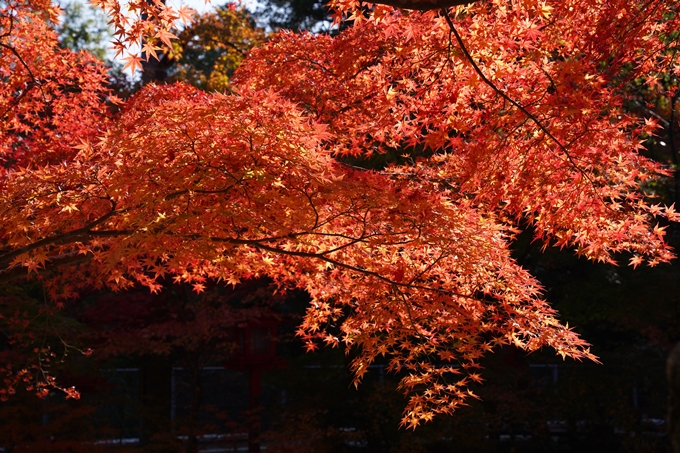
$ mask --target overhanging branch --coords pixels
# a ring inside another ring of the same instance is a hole
[[[76,264],[88,261],[95,256],[92,252],[83,253],[78,251],[68,253],[49,257],[49,265],[36,271],[37,274],[41,274],[47,272],[56,267]],[[16,266],[0,270],[0,283],[7,283],[18,278],[31,277],[32,274],[28,273],[27,268],[23,266]]]
[[[435,10],[473,3],[478,0],[425,0],[419,1],[415,0],[378,0],[371,3],[391,6],[396,8],[411,9],[411,10],[426,11]]]

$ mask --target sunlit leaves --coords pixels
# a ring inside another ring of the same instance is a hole
[[[56,34],[49,24],[25,7],[8,7],[0,9],[0,34],[12,31],[11,39],[3,35],[0,41],[0,162],[4,168],[32,165],[56,164],[70,159],[75,153],[74,146],[94,138],[105,131],[109,120],[106,105],[109,91],[106,87],[106,72],[104,66],[90,55],[83,52],[77,53],[59,48]]]
[[[530,352],[549,345],[562,357],[595,359],[582,339],[541,299],[541,286],[510,257],[510,245],[519,228],[529,223],[545,246],[571,247],[588,259],[612,262],[619,252],[633,252],[632,265],[664,263],[673,257],[653,217],[679,218],[673,209],[648,205],[640,185],[667,171],[637,153],[657,126],[626,113],[615,80],[622,72],[645,74],[665,58],[659,33],[678,24],[661,18],[672,2],[654,0],[643,5],[623,1],[498,1],[456,7],[448,12],[409,13],[381,6],[369,11],[354,2],[335,2],[355,23],[337,36],[282,33],[251,53],[230,83],[231,94],[209,94],[182,84],[145,88],[128,102],[119,116],[102,121],[101,129],[71,137],[49,135],[35,146],[27,140],[53,129],[43,121],[46,105],[66,107],[59,86],[53,86],[48,100],[34,99],[33,123],[15,120],[7,146],[24,146],[31,167],[14,169],[3,176],[0,198],[0,279],[44,273],[51,296],[64,299],[83,286],[122,290],[141,284],[156,292],[164,275],[202,291],[208,278],[229,284],[266,275],[282,288],[303,288],[313,299],[297,332],[311,351],[320,343],[359,348],[352,365],[357,384],[378,356],[385,356],[410,398],[402,423],[411,427],[464,405],[482,378],[478,370],[481,357],[499,345],[510,344]],[[112,19],[121,49],[144,36],[149,55],[172,40],[169,29],[178,15],[160,2],[131,2],[132,19],[115,0],[100,2]],[[232,30],[242,45],[224,61],[225,76],[263,36],[230,8],[224,16],[199,18],[199,50],[218,45],[217,31]],[[5,104],[20,101],[40,67],[15,74],[9,70],[23,65],[17,58],[5,68]],[[66,144],[74,151],[60,162],[36,159]],[[382,155],[399,156],[374,172],[360,166]],[[30,20],[16,40],[26,44]],[[72,55],[55,64],[73,68]],[[137,68],[141,57],[129,57],[128,66]],[[76,103],[74,116],[90,111]],[[47,64],[59,58],[45,50]],[[65,132],[77,126],[65,121]]]

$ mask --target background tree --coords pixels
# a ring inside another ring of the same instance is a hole
[[[267,282],[254,280],[241,285],[237,289],[214,288],[202,295],[197,295],[181,285],[169,285],[161,295],[151,295],[143,291],[112,295],[93,295],[75,306],[76,316],[89,327],[83,338],[96,349],[95,359],[103,360],[114,357],[136,357],[133,362],[141,365],[140,373],[142,400],[142,417],[144,426],[141,444],[144,448],[171,451],[197,452],[199,448],[198,440],[204,435],[222,432],[225,427],[206,422],[206,410],[212,395],[204,395],[202,377],[206,366],[222,365],[239,350],[238,328],[266,317],[277,316],[275,311],[284,298],[271,296],[272,291]],[[185,375],[188,393],[188,405],[183,410],[185,416],[171,420],[171,400],[177,400],[179,389],[169,387]],[[180,367],[183,373],[173,372],[172,367]],[[143,366],[154,366],[158,369],[145,370]],[[177,436],[187,439],[178,445]],[[145,391],[145,384],[154,387]],[[163,369],[166,362],[171,369]],[[165,398],[155,402],[153,398]]]
[[[107,25],[107,16],[99,9],[90,8],[86,5],[76,2],[71,2],[63,5],[63,14],[58,25],[57,30],[60,37],[60,42],[63,47],[76,51],[84,50],[96,57],[100,61],[105,62],[110,59],[107,48],[112,37],[111,31]]]
[[[262,3],[257,9],[258,20],[273,30],[311,31],[312,32],[329,31],[330,25],[332,21],[330,8],[325,1],[313,0],[270,0]]]
[[[208,91],[227,91],[230,78],[252,48],[263,43],[266,36],[264,31],[255,25],[255,21],[245,8],[238,9],[231,5],[217,6],[216,11],[195,16],[191,24],[178,32],[178,39],[174,41],[171,56],[174,62],[170,69],[171,81],[184,81],[200,89]]]

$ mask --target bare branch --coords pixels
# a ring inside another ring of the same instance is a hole
[[[451,7],[473,3],[478,0],[426,0],[422,1],[406,0],[378,0],[371,3],[391,6],[397,8],[409,9],[423,11],[428,11]]]

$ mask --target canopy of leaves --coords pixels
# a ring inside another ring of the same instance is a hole
[[[106,87],[107,79],[104,65],[87,52],[75,52],[59,48],[56,33],[36,12],[11,4],[0,11],[0,28],[4,37],[0,47],[0,76],[3,80],[0,95],[0,160],[5,168],[16,166],[56,164],[69,159],[76,153],[73,146],[81,141],[93,140],[105,131],[109,121],[106,103],[109,93]]]
[[[147,87],[127,102],[119,116],[96,121],[91,128],[63,121],[65,133],[56,134],[55,107],[70,105],[74,116],[96,111],[105,91],[94,64],[78,92],[91,102],[81,106],[59,84],[41,89],[54,68],[76,68],[79,56],[59,58],[51,37],[35,41],[41,23],[27,7],[13,5],[0,11],[3,58],[0,94],[16,119],[5,128],[3,150],[25,149],[0,182],[0,279],[41,274],[52,297],[70,297],[81,287],[125,289],[139,283],[157,291],[166,275],[202,291],[208,278],[235,284],[243,279],[268,276],[281,288],[304,288],[313,298],[298,332],[312,350],[319,342],[360,347],[352,366],[357,383],[377,356],[388,355],[389,369],[402,374],[401,388],[411,396],[402,422],[410,427],[459,407],[471,394],[469,383],[482,380],[477,371],[480,357],[498,345],[511,344],[530,352],[549,345],[561,356],[595,359],[582,339],[557,320],[555,311],[541,297],[540,284],[510,256],[510,245],[519,228],[528,223],[544,246],[570,247],[591,260],[613,262],[617,252],[633,252],[632,264],[665,262],[674,257],[653,217],[679,220],[673,208],[649,205],[640,185],[667,171],[638,153],[645,137],[656,131],[655,121],[636,118],[623,110],[626,93],[616,89],[615,77],[652,77],[662,67],[679,72],[664,36],[679,27],[674,2],[659,0],[638,4],[622,0],[492,1],[436,11],[410,12],[379,4],[369,11],[353,0],[336,0],[337,15],[354,23],[336,37],[281,33],[251,53],[232,79],[233,94],[208,94],[184,84]],[[120,50],[145,35],[149,54],[160,44],[170,45],[172,21],[185,15],[159,3],[130,2],[139,19],[129,19],[113,0],[102,3],[113,20]],[[345,156],[365,157],[401,148],[427,149],[430,156],[377,172],[343,164]],[[39,146],[30,144],[26,128],[42,138]],[[51,156],[64,154],[73,150],[58,166]],[[130,56],[129,66],[138,66],[140,57]],[[46,6],[31,4],[33,10],[46,11]]]

